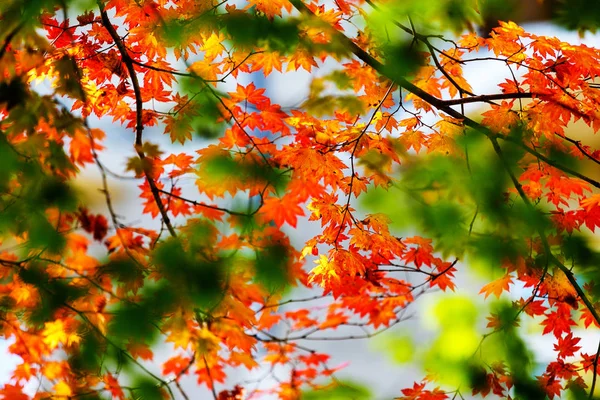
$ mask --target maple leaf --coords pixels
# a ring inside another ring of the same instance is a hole
[[[580,201],[581,206],[587,211],[590,212],[593,208],[598,207],[600,206],[600,194],[596,194],[591,196]]]
[[[280,198],[271,196],[265,199],[261,212],[265,220],[271,220],[279,227],[283,226],[283,224],[287,222],[291,227],[296,227],[298,216],[305,216],[304,211],[298,204],[296,199],[293,196],[287,195]]]
[[[558,338],[558,342],[554,346],[554,350],[558,352],[558,357],[561,358],[569,357],[574,355],[576,351],[580,350],[582,346],[577,346],[581,339],[579,338],[573,337],[573,332],[570,332],[562,337]]]
[[[213,65],[207,60],[200,60],[202,61],[197,61],[190,65],[189,69],[195,74],[208,81],[217,81],[217,75],[219,72],[218,68],[214,65]]]
[[[558,339],[564,333],[568,333],[571,326],[576,325],[574,321],[571,318],[571,310],[569,306],[563,303],[560,303],[555,310],[549,313],[545,314],[545,318],[541,324],[544,325],[543,334],[546,334],[552,332]]]
[[[600,325],[592,313],[588,308],[584,308],[580,317],[580,319],[584,321],[584,325],[587,329],[591,324],[593,324],[600,329]]]
[[[415,382],[412,388],[402,389],[403,397],[396,398],[399,400],[443,400],[449,398],[443,391],[436,387],[433,391],[426,389],[425,390],[426,382],[418,383]]]
[[[232,389],[234,390],[224,390],[218,393],[217,400],[242,400],[245,396],[245,390],[242,386],[237,385]]]
[[[19,384],[14,385],[6,383],[0,390],[0,394],[3,400],[30,400],[30,397],[23,392],[23,387]]]
[[[343,324],[348,321],[349,317],[340,312],[332,314],[328,314],[325,321],[320,324],[319,327],[321,329],[336,328],[340,325]]]
[[[172,357],[163,364],[163,375],[173,374],[179,376],[188,368],[192,360],[188,357],[178,355],[173,357]]]
[[[254,71],[262,71],[265,77],[269,76],[273,70],[277,71],[282,72],[282,59],[281,55],[277,52],[269,51],[265,51],[261,53],[254,56],[254,63],[252,69]]]
[[[88,213],[87,209],[82,209],[78,217],[80,222],[83,229],[92,234],[94,239],[98,241],[102,241],[106,235],[108,231],[108,222],[106,218],[102,215],[94,215]]]
[[[52,322],[46,322],[45,327],[42,333],[44,337],[43,341],[47,344],[50,349],[55,349],[61,344],[68,346],[68,347],[80,342],[81,338],[76,333],[72,333],[68,332],[68,328],[63,320],[57,320]]]
[[[418,153],[425,144],[426,142],[426,136],[421,132],[417,130],[406,130],[400,137],[400,141],[405,147],[408,151],[412,148]]]
[[[92,150],[92,141],[86,132],[79,130],[77,130],[71,140],[69,147],[70,155],[72,161],[82,166],[88,163],[94,162]],[[98,129],[93,129],[89,131],[94,140],[93,150],[101,150],[104,148],[99,144],[99,140],[103,139],[105,135],[104,132]]]
[[[73,393],[72,389],[71,388],[66,382],[61,380],[53,387],[54,394],[57,396],[66,398],[70,397]]]
[[[231,357],[230,355],[229,361],[233,366],[239,365],[243,365],[246,369],[251,370],[259,366],[258,362],[255,360],[251,354],[243,352],[232,352]]]
[[[234,102],[240,102],[247,101],[259,107],[259,108],[264,104],[270,103],[270,99],[264,95],[266,89],[263,88],[257,89],[254,83],[250,83],[245,87],[239,84],[237,86],[236,92],[230,94],[230,99]]]
[[[164,119],[165,125],[165,133],[169,133],[172,143],[178,142],[183,144],[187,141],[192,139],[192,135],[193,129],[191,122],[191,118],[185,116],[181,116],[174,117],[169,115]]]
[[[225,50],[224,46],[222,44],[226,38],[220,33],[211,33],[209,36],[205,37],[201,48],[204,52],[204,60],[207,62],[211,62]]]
[[[544,300],[532,300],[530,299],[526,301],[522,298],[516,302],[516,306],[520,309],[521,307],[529,316],[543,315],[547,309],[544,305]]]
[[[339,281],[339,276],[336,271],[334,267],[327,256],[323,255],[320,255],[318,260],[314,260],[317,266],[312,269],[310,273],[312,275],[309,280],[311,282],[315,282],[319,283],[323,287],[327,287],[331,281]]]
[[[153,360],[153,353],[147,345],[139,343],[130,343],[126,346],[131,355],[135,358],[140,358],[144,360]]]
[[[559,379],[557,379],[553,376],[547,374],[543,374],[543,375],[537,378],[541,386],[551,400],[556,396],[560,397],[560,393],[563,389]]]
[[[431,287],[438,286],[442,291],[446,291],[446,289],[451,289],[449,290],[454,291],[457,285],[451,280],[454,278],[453,273],[455,271],[455,268],[450,268],[441,273],[434,276],[429,282]]]
[[[117,379],[111,374],[106,374],[103,379],[106,389],[110,392],[113,397],[121,400],[125,399],[125,394],[122,389]]]
[[[313,67],[317,67],[318,65],[314,57],[311,53],[304,49],[298,48],[289,59],[287,69],[287,71],[293,70],[297,70],[301,68],[305,69],[307,72],[311,72]]]
[[[411,248],[404,254],[403,259],[408,263],[413,263],[419,268],[424,265],[430,266],[433,260],[433,257],[431,253],[432,247],[427,243],[426,246],[420,246],[415,248]],[[408,240],[405,242],[410,243]]]
[[[63,363],[59,362],[47,362],[42,368],[42,372],[46,378],[51,379],[49,380],[54,380],[64,375],[64,373],[68,370]]]
[[[502,277],[494,281],[487,284],[480,290],[479,294],[485,293],[485,298],[492,294],[499,298],[503,291],[508,291],[510,286],[513,282],[512,278],[510,274],[507,274]]]
[[[32,365],[26,362],[24,362],[16,367],[12,378],[18,383],[22,380],[28,381],[37,373],[37,369],[32,367]]]

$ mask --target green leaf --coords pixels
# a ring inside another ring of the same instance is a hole
[[[28,228],[29,240],[28,244],[31,248],[40,249],[44,249],[53,254],[60,254],[66,245],[66,239],[62,234],[58,232],[56,228],[50,224],[48,220],[43,215],[32,215],[29,219],[29,224]]]
[[[299,30],[297,22],[292,19],[285,20],[279,19],[270,20],[263,16],[254,16],[247,13],[231,13],[221,17],[220,21],[222,28],[229,33],[237,47],[242,48],[254,49],[256,46],[268,48],[270,50],[279,52],[283,54],[288,53],[295,49],[299,42]]]
[[[143,377],[136,380],[133,384],[134,389],[135,400],[164,400],[162,389],[160,387],[158,382]]]
[[[55,206],[61,210],[68,211],[75,211],[77,208],[77,201],[73,189],[64,181],[56,177],[50,176],[43,177],[42,175],[38,195],[34,202],[38,201],[38,206],[46,208]]]
[[[328,115],[333,115],[335,111],[345,111],[352,115],[359,115],[365,113],[365,107],[362,101],[354,95],[344,95],[340,96],[326,95],[325,96],[311,97],[304,102],[301,107],[316,117],[320,117]]]
[[[33,324],[40,326],[53,318],[57,310],[66,306],[85,295],[88,288],[70,285],[68,281],[50,278],[45,269],[45,264],[36,262],[31,262],[28,266],[20,269],[18,273],[20,278],[23,282],[31,285],[37,288],[40,296],[40,301],[28,316],[28,321]]]
[[[576,30],[582,33],[589,30],[594,34],[600,25],[600,2],[593,0],[559,0],[555,10],[555,21],[560,25],[570,30]]]
[[[136,262],[128,258],[116,258],[98,268],[98,276],[101,276],[105,274],[109,276],[112,281],[120,283],[126,291],[132,291],[136,292],[143,284],[145,273]]]
[[[383,49],[386,60],[385,66],[385,75],[391,78],[400,79],[404,79],[410,76],[422,66],[424,65],[424,58],[422,50],[419,46],[412,42],[405,42],[403,43],[396,43],[387,45]]]
[[[147,301],[140,304],[130,304],[128,303],[122,304],[120,308],[115,311],[109,327],[109,337],[115,338],[120,342],[124,342],[130,339],[138,343],[151,343],[157,336],[159,332],[156,326],[160,316],[156,314],[155,310],[151,308]]]
[[[82,373],[99,371],[102,365],[103,356],[106,350],[106,341],[94,331],[90,330],[85,332],[81,335],[81,341],[76,352],[75,352],[67,359],[72,370]]]
[[[255,264],[256,278],[258,282],[262,284],[265,288],[271,292],[282,291],[290,282],[290,275],[288,269],[290,259],[287,247],[279,244],[273,244],[257,252]]]
[[[190,301],[201,308],[208,308],[214,306],[222,297],[225,274],[227,266],[224,259],[217,259],[207,257],[207,253],[201,244],[195,243],[193,248],[186,249],[179,239],[172,238],[158,245],[153,254],[153,262],[167,281],[170,288],[176,288],[176,293],[172,294],[181,300],[186,302]],[[202,235],[204,225],[198,225],[190,237],[196,238],[190,241],[207,240]]]

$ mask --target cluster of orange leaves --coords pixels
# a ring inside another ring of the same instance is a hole
[[[48,80],[54,83],[55,96],[73,98],[71,111],[85,119],[92,116],[135,129],[140,118],[144,127],[160,126],[173,142],[189,143],[195,128],[191,121],[203,112],[192,93],[181,93],[176,85],[182,74],[198,82],[198,90],[214,94],[222,121],[229,124],[217,142],[194,152],[164,154],[149,142],[144,144],[145,159],[132,158],[127,165],[139,178],[148,177],[139,186],[144,213],[161,219],[161,207],[170,216],[187,218],[175,230],[186,233],[186,225],[204,217],[224,228],[210,232],[213,251],[254,251],[273,243],[286,247],[288,282],[312,289],[318,296],[287,304],[256,281],[251,265],[238,265],[231,272],[221,300],[206,322],[199,319],[192,304],[182,304],[176,312],[161,319],[160,336],[174,347],[174,355],[162,364],[163,394],[185,374],[195,374],[198,383],[215,391],[219,399],[241,399],[245,391],[227,380],[227,368],[258,369],[265,365],[279,373],[277,386],[256,390],[252,395],[275,393],[282,399],[299,399],[301,389],[320,386],[319,379],[333,374],[337,368],[328,365],[329,356],[297,344],[304,339],[335,338],[336,332],[357,328],[373,331],[400,323],[407,306],[432,287],[454,290],[455,264],[440,258],[429,238],[394,236],[385,213],[361,214],[352,205],[371,185],[387,187],[395,181],[397,168],[415,155],[429,153],[461,155],[456,139],[464,130],[463,124],[413,93],[395,96],[398,86],[352,55],[312,49],[301,44],[287,55],[259,46],[238,46],[212,24],[198,25],[193,21],[209,14],[263,13],[271,20],[294,14],[292,4],[286,0],[250,1],[246,8],[193,0],[108,0],[103,6],[129,54],[123,55],[96,9],[69,21],[51,10],[40,17],[46,40],[32,30],[27,38],[5,45],[0,79]],[[39,378],[45,383],[34,398],[67,398],[92,391],[126,399],[117,371],[105,369],[82,375],[67,361],[58,361],[57,353],[76,354],[82,337],[91,330],[107,334],[112,313],[123,301],[138,302],[145,280],[160,281],[160,274],[149,259],[162,233],[148,229],[117,224],[113,215],[92,214],[84,208],[74,212],[44,211],[67,241],[63,254],[24,254],[10,250],[0,251],[0,294],[11,301],[10,310],[1,312],[0,335],[12,341],[9,351],[21,359],[10,380],[0,390],[0,399],[28,399],[23,384]],[[455,98],[472,90],[462,72],[463,61],[473,52],[489,48],[501,61],[524,73],[499,85],[506,98],[483,113],[482,124],[500,135],[508,135],[512,127],[523,123],[532,133],[529,145],[544,154],[559,149],[582,159],[600,159],[598,150],[565,140],[564,128],[572,121],[582,120],[596,131],[600,126],[600,99],[592,82],[600,73],[600,54],[596,49],[529,34],[513,23],[504,23],[487,39],[468,33],[440,56],[443,75],[429,55],[411,82],[436,98]],[[536,270],[533,258],[504,263],[506,275],[482,288],[485,297],[508,291],[516,280],[534,291],[531,297],[517,302],[527,315],[541,317],[544,333],[555,335],[558,357],[538,379],[551,398],[571,384],[585,386],[581,373],[598,367],[594,354],[581,353],[572,328],[576,311],[587,326],[599,324],[561,270]],[[526,154],[520,162],[525,172],[519,177],[524,193],[532,200],[549,203],[557,233],[548,239],[556,245],[566,233],[600,227],[600,198],[589,183]],[[288,71],[318,72],[327,60],[335,61],[364,110],[362,115],[340,105],[331,116],[317,117],[300,106],[287,110],[272,101],[265,89],[242,81],[249,73],[284,74]],[[57,124],[61,110],[47,101],[29,127],[20,120],[0,124],[9,143],[15,147],[36,136],[42,138],[39,158],[43,166],[50,142],[65,146],[69,159],[63,167],[46,171],[67,180],[76,176],[80,168],[97,162],[95,154],[104,150],[105,132],[77,121],[67,128]],[[22,317],[41,305],[40,289],[20,280],[18,270],[30,268],[32,257],[52,278],[69,280],[72,286],[86,288],[88,294],[64,305],[42,326],[28,325]],[[367,4],[361,0],[338,0],[332,5],[306,4],[315,16],[343,33],[349,19],[358,17]],[[226,208],[227,200],[242,195],[260,201],[253,215],[265,228],[243,231],[243,216]],[[131,257],[140,268],[137,278],[119,283],[102,274],[103,263]],[[309,239],[302,250],[294,249],[285,233],[305,218],[321,227],[319,234]],[[500,365],[487,372],[487,386],[477,392],[508,396],[511,375]],[[294,15],[306,40],[323,45],[335,40],[334,35],[303,17]],[[288,180],[284,190],[244,172],[257,165],[275,169]],[[421,383],[402,391],[403,399],[445,399],[449,394]],[[367,28],[352,40],[378,60],[384,55]],[[67,60],[76,64],[81,93],[63,84],[61,65]],[[240,174],[215,176],[210,162],[226,157],[239,165]],[[145,344],[131,342],[123,350],[135,361],[153,360],[152,350]],[[183,197],[178,177],[196,177],[197,199]],[[176,44],[161,29],[168,22],[182,26]],[[515,111],[517,94],[530,93],[532,99]],[[126,65],[133,66],[141,89],[137,94]],[[539,237],[529,243],[533,254],[544,253]],[[104,246],[102,257],[91,256],[91,244]],[[27,243],[27,235],[5,238],[6,242]],[[218,83],[226,81],[236,89],[223,94]],[[309,303],[320,298],[328,300],[323,309]],[[438,122],[429,126],[426,115],[438,116]],[[492,314],[489,326],[494,330],[499,324]],[[187,72],[174,69],[186,61]],[[0,113],[5,118],[12,111],[5,107]],[[141,101],[144,110],[136,110],[136,100]],[[412,101],[411,113],[403,104]]]

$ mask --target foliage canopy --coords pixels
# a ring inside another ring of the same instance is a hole
[[[29,399],[24,386],[39,381],[34,399],[150,399],[191,398],[179,383],[189,374],[217,400],[274,397],[282,399],[367,399],[370,390],[338,380],[329,354],[311,348],[311,341],[367,339],[407,320],[411,304],[431,291],[457,291],[456,273],[477,270],[489,279],[479,294],[506,300],[491,304],[484,329],[471,299],[450,296],[433,311],[440,330],[419,357],[428,375],[410,388],[396,388],[400,399],[446,399],[472,396],[531,399],[563,397],[591,398],[596,390],[600,350],[583,348],[577,327],[596,332],[600,325],[600,255],[589,239],[600,225],[600,152],[591,139],[572,138],[565,128],[578,121],[594,134],[600,127],[600,50],[529,33],[513,22],[500,22],[486,38],[473,30],[503,4],[497,1],[253,0],[242,2],[203,0],[7,0],[0,5],[0,335],[11,342],[9,351],[20,358],[10,380],[0,387],[0,399]],[[295,106],[278,105],[275,94],[252,79],[259,75],[291,82],[299,72],[312,73],[307,98]],[[555,359],[539,366],[522,338],[521,325],[529,320],[540,322],[542,335],[553,336]],[[573,6],[558,4],[558,20],[582,32],[597,28],[597,3],[580,0]],[[462,69],[487,62],[504,66],[506,77],[492,93],[475,92]],[[161,224],[143,225],[119,214],[114,182],[136,186],[143,212]],[[107,124],[120,124],[131,131],[132,154],[122,171],[102,160],[115,143]],[[75,179],[91,166],[100,174],[101,210],[88,208]],[[151,127],[181,145],[179,152],[168,152],[147,138]],[[262,370],[266,375],[254,384],[227,380],[237,369]],[[295,248],[289,236],[308,221],[320,231]],[[395,337],[388,344],[398,361],[406,361],[410,340]],[[153,350],[165,342],[174,350],[160,368],[152,368]],[[591,11],[585,18],[572,18],[579,8]],[[191,191],[185,179],[196,182]]]

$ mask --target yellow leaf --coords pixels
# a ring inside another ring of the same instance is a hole
[[[54,392],[57,396],[68,397],[72,395],[72,391],[68,384],[63,381],[59,381],[53,388]]]
[[[220,73],[218,65],[213,65],[210,61],[204,60],[194,62],[190,67],[190,70],[197,75],[201,77],[206,80],[213,81],[217,80],[217,73]]]
[[[191,334],[189,330],[184,325],[183,329],[172,329],[166,340],[173,343],[175,348],[182,347],[180,348],[186,349],[190,342],[191,338]]]
[[[211,62],[222,53],[225,49],[222,43],[225,39],[221,33],[217,34],[213,33],[205,39],[204,43],[201,48],[205,52],[204,57],[205,62]]]
[[[53,322],[49,322],[45,323],[45,328],[42,333],[44,337],[43,342],[48,345],[51,350],[57,348],[61,344],[68,346],[70,346],[75,343],[79,343],[80,337],[75,333],[67,333],[65,322],[61,320],[57,320]]]
[[[310,282],[314,281],[316,277],[320,277],[320,285],[324,287],[331,279],[339,280],[339,277],[332,264],[329,260],[325,255],[320,255],[318,260],[314,262],[318,265],[310,271],[312,275],[309,280]]]
[[[321,214],[319,208],[314,206],[313,203],[312,199],[311,202],[306,206],[308,210],[310,210],[316,218],[320,218],[321,216]]]
[[[259,366],[257,362],[250,354],[242,352],[232,352],[229,361],[234,365],[243,365],[249,370]]]
[[[203,327],[202,329],[198,331],[198,339],[196,343],[196,349],[199,353],[204,354],[210,353],[212,351],[218,349],[220,343],[220,339],[211,332],[207,327]]]
[[[311,254],[313,246],[305,246],[302,251],[301,254],[300,258],[301,260],[305,258],[306,256]]]
[[[58,362],[47,362],[42,368],[42,372],[44,376],[50,380],[52,380],[56,379],[62,375],[64,374],[64,368],[62,363]]]

